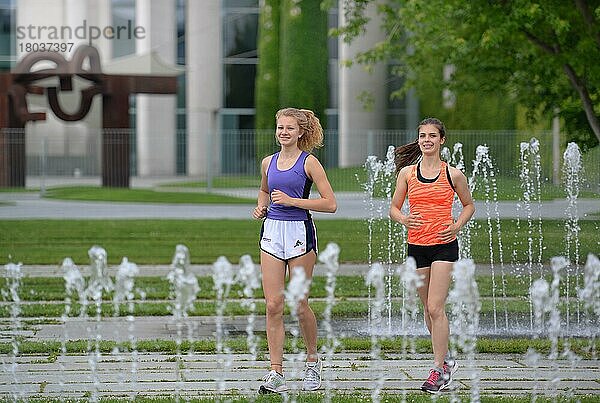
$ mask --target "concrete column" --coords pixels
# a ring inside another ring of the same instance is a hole
[[[112,26],[112,13],[111,0],[89,0],[89,14],[88,23],[92,24],[102,30],[108,26]],[[105,38],[103,34],[100,38],[93,41],[93,45],[98,49],[101,59],[103,65],[112,59],[112,49],[113,39]]]
[[[136,119],[137,159],[138,176],[163,175],[174,175],[176,171],[176,95],[138,95],[136,101],[137,115]],[[141,26],[145,29],[144,37],[136,40],[136,53],[142,55],[154,50],[165,63],[174,65],[176,61],[176,0],[136,0],[136,26]]]
[[[88,1],[74,0],[64,0],[64,25],[71,27],[73,31],[73,37],[69,42],[75,43],[66,57],[70,58],[78,46],[85,44],[89,44],[89,38],[83,38],[84,34],[87,37],[90,24],[91,23],[88,19]],[[76,29],[79,37],[78,39],[75,34]],[[85,22],[85,29],[84,26],[84,20]]]
[[[372,72],[367,72],[362,65],[354,65],[349,68],[340,65],[339,76],[339,163],[341,167],[357,166],[364,163],[368,146],[368,130],[386,129],[387,92],[386,88],[387,68],[385,63],[380,63],[373,68]],[[353,59],[357,53],[372,48],[374,44],[385,39],[385,34],[381,28],[381,18],[376,12],[375,3],[367,6],[366,15],[371,19],[366,28],[366,33],[354,39],[350,45],[339,39],[339,56],[340,62]],[[365,91],[369,93],[374,101],[371,110],[366,110],[363,103],[358,97]],[[339,0],[339,13],[340,25],[345,24],[344,17],[344,0]]]
[[[218,113],[222,103],[222,37],[221,6],[222,0],[188,0],[186,6],[186,24],[187,106],[187,155],[188,175],[197,176],[204,176],[217,173],[220,166],[220,140],[218,134]]]

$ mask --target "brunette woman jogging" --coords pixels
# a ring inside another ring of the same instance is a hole
[[[323,167],[310,152],[323,144],[323,131],[318,118],[311,110],[288,108],[276,112],[277,127],[275,136],[281,147],[280,151],[263,159],[261,166],[262,177],[257,206],[252,213],[255,219],[264,219],[260,238],[262,283],[266,304],[266,329],[270,361],[270,369],[259,389],[259,393],[280,393],[287,390],[283,369],[284,322],[283,320],[286,267],[292,277],[291,269],[298,266],[304,268],[307,279],[311,279],[317,255],[317,243],[316,230],[309,210],[334,213],[337,207],[334,194]],[[307,295],[299,304],[297,310],[300,328],[307,350],[307,359],[303,383],[303,390],[317,390],[321,384],[321,364],[317,352],[317,324],[315,316],[309,305]],[[308,199],[313,182],[321,197]]]
[[[419,123],[417,141],[398,148],[395,157],[397,180],[389,214],[391,219],[405,226],[408,230],[408,248],[407,255],[416,259],[417,271],[422,276],[423,284],[417,291],[424,306],[425,323],[431,335],[434,357],[433,366],[427,379],[420,388],[424,391],[436,393],[448,387],[452,381],[452,375],[457,368],[456,362],[448,356],[449,325],[445,310],[453,265],[458,258],[458,244],[456,235],[472,216],[475,210],[465,175],[459,170],[450,166],[440,158],[440,149],[446,138],[444,123],[434,118],[428,118]],[[463,207],[459,216],[455,221],[451,215],[453,199],[456,192]],[[400,211],[407,195],[409,204],[409,214],[405,215]]]

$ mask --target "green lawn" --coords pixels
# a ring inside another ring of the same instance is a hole
[[[70,257],[79,265],[88,264],[87,252],[92,245],[99,245],[106,248],[110,264],[118,264],[124,256],[138,264],[170,264],[177,244],[184,244],[189,248],[193,264],[211,264],[221,255],[237,263],[242,255],[250,254],[254,261],[258,261],[258,237],[261,221],[249,220],[0,220],[0,258],[4,262],[21,262],[26,265],[39,264],[60,265],[65,257]],[[340,262],[367,262],[369,232],[365,220],[322,220],[317,222],[319,243],[321,250],[330,242],[337,242],[341,247]],[[502,241],[505,265],[510,263],[513,248],[518,262],[524,263],[528,262],[528,227],[522,223],[518,228],[514,220],[501,220]],[[544,220],[543,225],[543,261],[546,265],[551,257],[565,254],[565,237],[564,220]],[[372,261],[387,261],[389,255],[389,220],[373,222],[372,233]],[[476,221],[471,238],[473,259],[479,263],[490,263],[490,252],[487,225],[485,221]],[[595,221],[580,221],[579,263],[584,263],[588,253],[598,254],[598,229]],[[498,241],[495,226],[493,230],[494,263],[499,267]],[[391,255],[393,261],[399,260],[404,246],[396,241]],[[392,230],[399,229],[399,224],[392,224]],[[401,239],[393,233],[392,240]],[[533,249],[535,255],[537,247],[535,243]]]
[[[198,192],[178,192],[158,191],[147,189],[133,189],[111,188],[92,186],[71,186],[67,187],[61,187],[49,188],[43,196],[47,198],[69,200],[99,201],[122,202],[132,202],[194,204],[255,204],[257,199],[250,199],[225,196],[217,194]]]
[[[476,348],[478,353],[509,354],[525,354],[530,347],[543,354],[550,353],[551,342],[545,339],[513,338],[509,339],[487,338],[478,338]],[[19,353],[24,354],[50,354],[49,361],[55,360],[61,349],[61,342],[57,341],[34,342],[30,341],[22,341],[19,346]],[[143,352],[157,352],[171,354],[175,354],[177,350],[176,342],[172,340],[140,340],[136,342],[138,351]],[[339,340],[340,344],[336,351],[347,352],[366,352],[367,358],[371,348],[371,341],[369,337],[363,338],[343,338]],[[216,351],[214,338],[210,340],[195,340],[191,346],[189,341],[183,341],[180,347],[183,352],[191,350],[197,353],[212,353]],[[407,350],[401,337],[383,339],[380,342],[383,354],[398,354]],[[572,338],[570,344],[569,349],[584,358],[589,359],[591,355],[589,351],[590,340]],[[243,353],[248,352],[245,338],[237,337],[229,337],[224,343],[235,353]],[[89,348],[87,340],[68,341],[65,346],[69,354],[86,354]],[[415,342],[415,352],[428,354],[432,352],[430,339],[426,337],[416,337]],[[100,351],[104,354],[109,354],[118,343],[104,339],[100,344]],[[12,345],[8,343],[0,343],[0,354],[8,354],[12,349]],[[267,347],[265,338],[259,334],[258,347],[260,351],[265,351]],[[284,345],[285,353],[292,353],[293,350],[289,336]],[[298,342],[298,348],[302,349],[304,345],[301,338]],[[600,340],[594,340],[597,350],[600,346]],[[119,347],[127,347],[130,343],[119,343]],[[319,345],[323,344],[326,339],[320,337]],[[563,349],[563,344],[560,340],[559,349]]]
[[[63,302],[65,297],[65,280],[61,277],[26,277],[22,279],[19,294],[21,301],[33,302],[38,301],[50,301]],[[364,276],[354,275],[338,275],[336,281],[335,296],[342,300],[350,298],[367,298],[369,294],[369,288],[365,283]],[[147,276],[141,275],[135,278],[136,288],[145,291],[145,300],[168,300],[170,296],[170,284],[165,277]],[[529,294],[529,277],[525,276],[505,275],[506,298],[519,299]],[[197,298],[207,300],[215,300],[216,294],[212,277],[202,276],[197,278],[200,289]],[[491,276],[482,274],[476,277],[480,296],[485,299],[493,296],[493,289]],[[311,298],[327,298],[326,277],[320,276],[315,276],[311,288]],[[230,298],[241,298],[242,292],[242,287],[234,284],[230,293]],[[398,278],[394,278],[391,284],[393,290],[401,290],[401,285]],[[503,297],[499,277],[496,283],[496,297]],[[264,297],[260,288],[255,291],[255,297],[260,299]],[[569,291],[571,297],[578,296],[574,285]],[[112,293],[104,293],[104,300],[108,301],[112,300]],[[552,277],[546,274],[545,280],[550,282]],[[0,290],[5,289],[7,285],[1,284]],[[579,285],[583,283],[582,277],[579,276]],[[537,274],[534,279],[538,278]]]
[[[332,318],[364,318],[368,316],[369,310],[369,303],[366,298],[359,300],[339,300],[333,307],[331,312]],[[40,303],[21,305],[19,317],[24,318],[59,318],[65,311],[65,303]],[[502,324],[506,313],[510,321],[513,314],[528,315],[530,311],[529,301],[523,300],[496,300],[496,311],[498,323]],[[162,302],[146,301],[134,304],[132,314],[136,316],[152,316],[163,317],[172,315],[172,302]],[[196,303],[194,310],[189,312],[189,316],[214,316],[217,309],[217,302],[213,300],[201,300]],[[126,305],[122,304],[116,309],[111,302],[101,303],[101,313],[102,317],[125,316],[129,314]],[[243,306],[240,300],[229,302],[224,310],[224,316],[243,316],[249,313],[247,307]],[[490,317],[494,312],[494,302],[490,299],[482,299],[480,315]],[[323,319],[323,314],[326,308],[326,303],[320,300],[311,302],[311,307],[318,320]],[[71,316],[79,316],[83,312],[80,303],[73,303],[70,307]],[[402,308],[402,302],[393,299],[391,307],[394,315],[400,315]],[[7,304],[0,307],[0,318],[9,318],[12,312]],[[259,299],[256,303],[256,314],[265,315],[265,303]],[[86,313],[90,318],[96,315],[96,304],[90,301]],[[577,306],[576,301],[570,300],[570,312],[576,312]],[[561,303],[558,310],[564,314],[567,310],[565,304]],[[289,316],[290,312],[286,306],[285,313]]]

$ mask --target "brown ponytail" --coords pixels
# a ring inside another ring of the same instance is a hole
[[[395,154],[394,161],[396,168],[396,176],[403,167],[414,164],[420,159],[422,154],[417,140],[411,143],[409,143],[395,149],[394,154]]]

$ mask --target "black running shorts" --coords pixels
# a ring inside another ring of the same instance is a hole
[[[412,256],[416,261],[417,268],[424,268],[431,267],[432,263],[437,261],[452,262],[457,261],[459,256],[458,242],[456,238],[455,240],[446,244],[426,245],[428,246],[408,244],[408,256]]]

